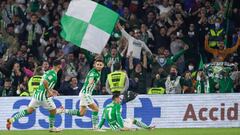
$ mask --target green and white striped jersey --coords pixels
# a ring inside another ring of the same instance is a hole
[[[80,93],[92,95],[92,93],[96,85],[99,81],[100,80],[101,72],[97,71],[94,67],[93,69],[91,69],[87,75],[83,86],[80,92]],[[91,84],[89,83],[91,79],[92,81],[93,79],[93,83]]]
[[[46,100],[47,98],[47,92],[44,86],[43,81],[44,80],[46,80],[48,83],[48,88],[50,89],[54,88],[54,87],[57,82],[57,75],[55,71],[53,70],[47,70],[49,71],[45,72],[43,76],[39,86],[35,92],[34,93],[33,97],[38,100],[41,101]]]

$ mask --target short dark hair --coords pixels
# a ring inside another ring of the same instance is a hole
[[[97,58],[97,60],[96,58],[94,62],[96,63],[97,62],[102,62],[103,64],[103,60],[100,58]]]
[[[113,46],[115,47],[111,47],[111,50],[114,49],[118,50],[117,49],[117,47]]]
[[[56,66],[61,65],[61,61],[59,60],[54,60],[53,62],[53,66]]]
[[[39,66],[35,69],[34,75],[42,75],[43,73],[42,68],[43,67]]]
[[[114,99],[119,98],[120,94],[115,94],[112,96],[112,100],[116,100]]]
[[[7,82],[11,82],[13,81],[9,78],[5,78],[5,80],[3,81]]]
[[[172,65],[171,68],[173,68],[177,70],[177,66],[176,65]]]
[[[78,77],[71,77],[69,81],[71,82],[74,78],[78,79],[76,78]]]
[[[32,16],[31,17],[35,16],[38,17],[38,15],[34,13],[30,15]]]
[[[12,23],[8,24],[7,23],[7,28],[12,27],[14,27],[14,24]]]
[[[122,67],[120,62],[115,63],[113,66],[115,71],[116,70],[120,70],[121,68]]]

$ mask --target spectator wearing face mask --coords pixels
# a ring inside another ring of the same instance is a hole
[[[192,78],[196,78],[197,74],[197,72],[193,63],[192,62],[188,64],[188,68],[187,71],[190,72]]]
[[[184,49],[181,50],[174,55],[172,56],[167,56],[162,53],[159,55],[155,56],[155,59],[154,57],[153,62],[151,66],[152,68],[152,77],[155,78],[155,76],[157,73],[159,68],[163,68],[164,70],[164,71],[168,72],[170,71],[170,67],[183,55],[188,48],[187,44],[184,48]]]
[[[225,36],[225,32],[221,23],[221,18],[216,18],[215,21],[214,25],[212,27],[209,32],[210,33],[209,40],[210,40],[209,43],[209,47],[213,48],[217,47],[218,43],[218,41],[224,38]]]
[[[178,71],[176,66],[174,65],[172,66],[171,67],[170,72],[170,76],[169,74],[165,82],[166,92],[166,94],[179,94],[183,93],[182,90],[184,83],[184,79],[182,77],[178,75]]]

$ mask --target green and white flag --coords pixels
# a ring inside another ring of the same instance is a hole
[[[101,53],[109,39],[114,27],[118,19],[118,14],[111,10],[97,3],[90,0],[72,0],[69,5],[67,11],[61,20],[62,26],[63,31],[62,29],[61,35],[65,40],[69,41],[74,44],[91,52],[99,54]]]

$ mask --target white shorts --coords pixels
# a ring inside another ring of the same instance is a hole
[[[85,94],[80,93],[79,97],[80,95],[80,106],[87,106],[91,104],[94,104],[95,103],[93,97],[91,95]]]
[[[48,99],[43,101],[39,101],[34,98],[32,98],[28,106],[29,107],[36,109],[37,108],[40,106],[41,106],[46,109],[51,110],[56,109],[56,106],[52,99],[53,98],[48,98]]]
[[[133,126],[133,119],[127,118],[125,119],[124,120],[124,127],[128,128],[132,128]]]

